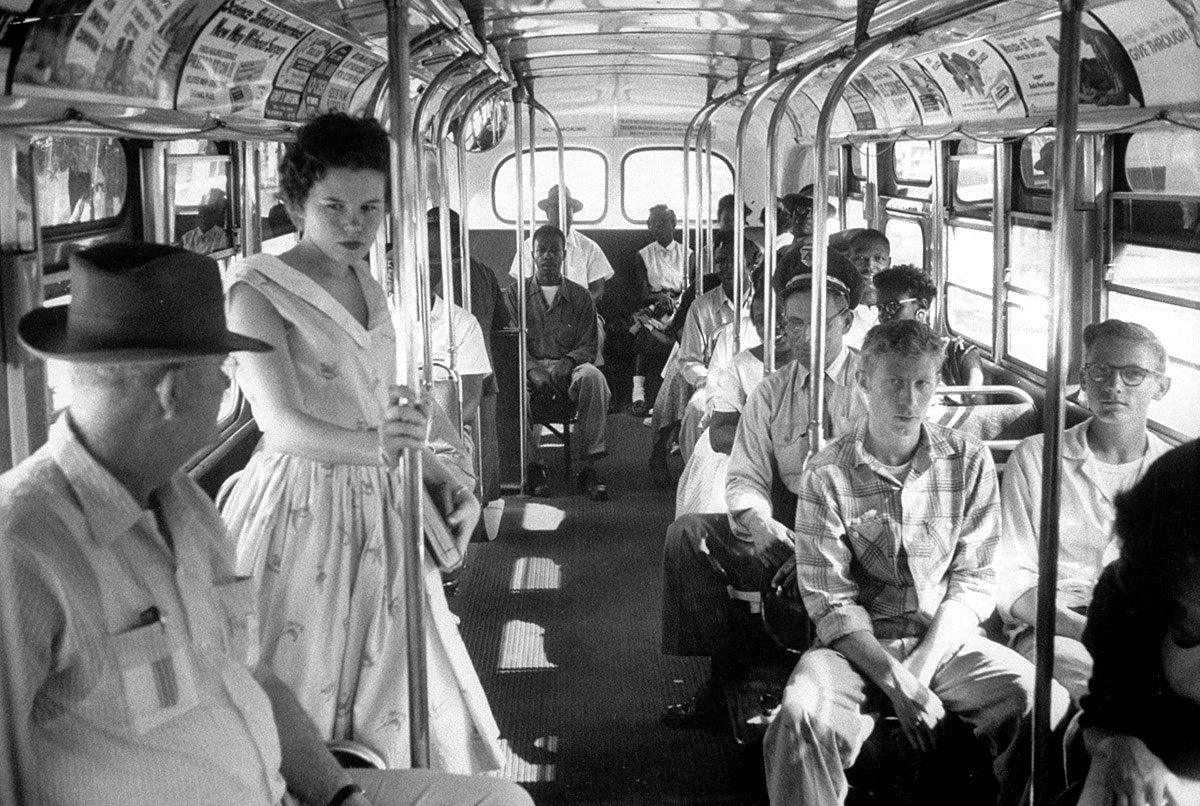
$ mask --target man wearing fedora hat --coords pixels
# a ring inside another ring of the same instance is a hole
[[[565,213],[566,257],[563,266],[563,277],[588,289],[595,303],[602,297],[605,282],[616,273],[596,241],[579,232],[572,226],[574,214],[583,208],[583,203],[571,196],[569,188],[563,187],[563,194],[567,207]],[[545,212],[547,222],[556,227],[560,225],[559,208],[559,185],[554,185],[549,189],[547,197],[537,203],[538,208]],[[520,273],[519,256],[515,256],[510,272],[511,276],[518,277]],[[533,244],[531,238],[525,241],[526,255],[532,254]]]
[[[280,804],[286,787],[309,804],[413,803],[423,792],[439,794],[436,802],[530,803],[527,796],[496,781],[405,771],[354,776],[340,768],[290,690],[258,661],[257,602],[252,580],[233,576],[233,547],[213,503],[180,468],[196,451],[217,438],[216,416],[229,382],[222,367],[230,351],[267,351],[267,343],[227,331],[219,269],[212,259],[167,245],[112,242],[71,255],[71,305],[33,310],[19,321],[18,336],[36,356],[71,363],[73,390],[72,404],[52,428],[46,445],[0,478],[0,622],[5,628],[0,730],[8,737],[0,802],[74,804]],[[393,406],[380,429],[381,447],[423,443],[427,424],[422,408]]]

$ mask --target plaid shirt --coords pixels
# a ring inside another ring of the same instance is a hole
[[[990,453],[978,439],[926,422],[907,477],[903,485],[862,447],[867,425],[866,419],[855,430],[829,444],[814,457],[800,483],[795,533],[798,580],[805,605],[816,626],[819,640],[826,645],[856,630],[873,630],[873,622],[890,619],[910,622],[922,633],[943,601],[955,600],[985,619],[995,607],[996,574],[991,562],[1000,537],[1000,508],[998,484]]]

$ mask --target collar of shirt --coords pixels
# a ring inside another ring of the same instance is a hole
[[[922,423],[920,435],[916,451],[911,460],[911,472],[909,479],[921,474],[929,469],[935,460],[951,458],[959,454],[957,449],[939,433]],[[854,459],[856,466],[867,465],[878,474],[890,477],[890,473],[884,470],[883,464],[865,449],[864,442],[870,417],[864,417],[855,425],[852,442]]]
[[[106,546],[131,530],[146,513],[122,484],[91,455],[75,434],[68,411],[51,426],[48,439],[48,447],[55,462],[60,468],[78,497],[82,511],[89,525],[93,539],[102,546]]]
[[[672,240],[670,245],[664,247],[657,240],[649,242],[648,247],[667,256],[673,256],[683,248],[680,242]]]
[[[843,387],[855,381],[856,379],[843,377],[847,374],[848,359],[851,351],[844,343],[839,352],[831,362],[826,366],[825,373],[826,379]],[[802,363],[796,361],[797,377],[802,389],[807,387],[809,373]]]

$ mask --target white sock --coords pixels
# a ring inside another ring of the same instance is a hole
[[[633,378],[633,382],[632,401],[645,401],[645,389],[644,391],[645,376],[635,375]]]

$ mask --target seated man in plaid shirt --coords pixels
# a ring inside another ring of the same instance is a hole
[[[816,627],[817,644],[801,657],[785,689],[782,704],[764,739],[767,780],[772,804],[843,804],[847,794],[846,773],[873,729],[882,706],[893,710],[911,744],[931,750],[934,730],[947,711],[960,715],[992,747],[1001,803],[1018,803],[1029,775],[1034,667],[1018,654],[981,636],[978,624],[994,610],[996,577],[991,560],[1000,536],[1000,508],[996,474],[988,449],[976,439],[924,420],[938,383],[944,344],[924,322],[896,321],[874,327],[865,338],[857,381],[866,397],[868,415],[854,430],[831,442],[811,460],[799,484],[795,536],[797,577],[803,601]],[[1053,722],[1059,722],[1067,707],[1066,693],[1056,686]]]

